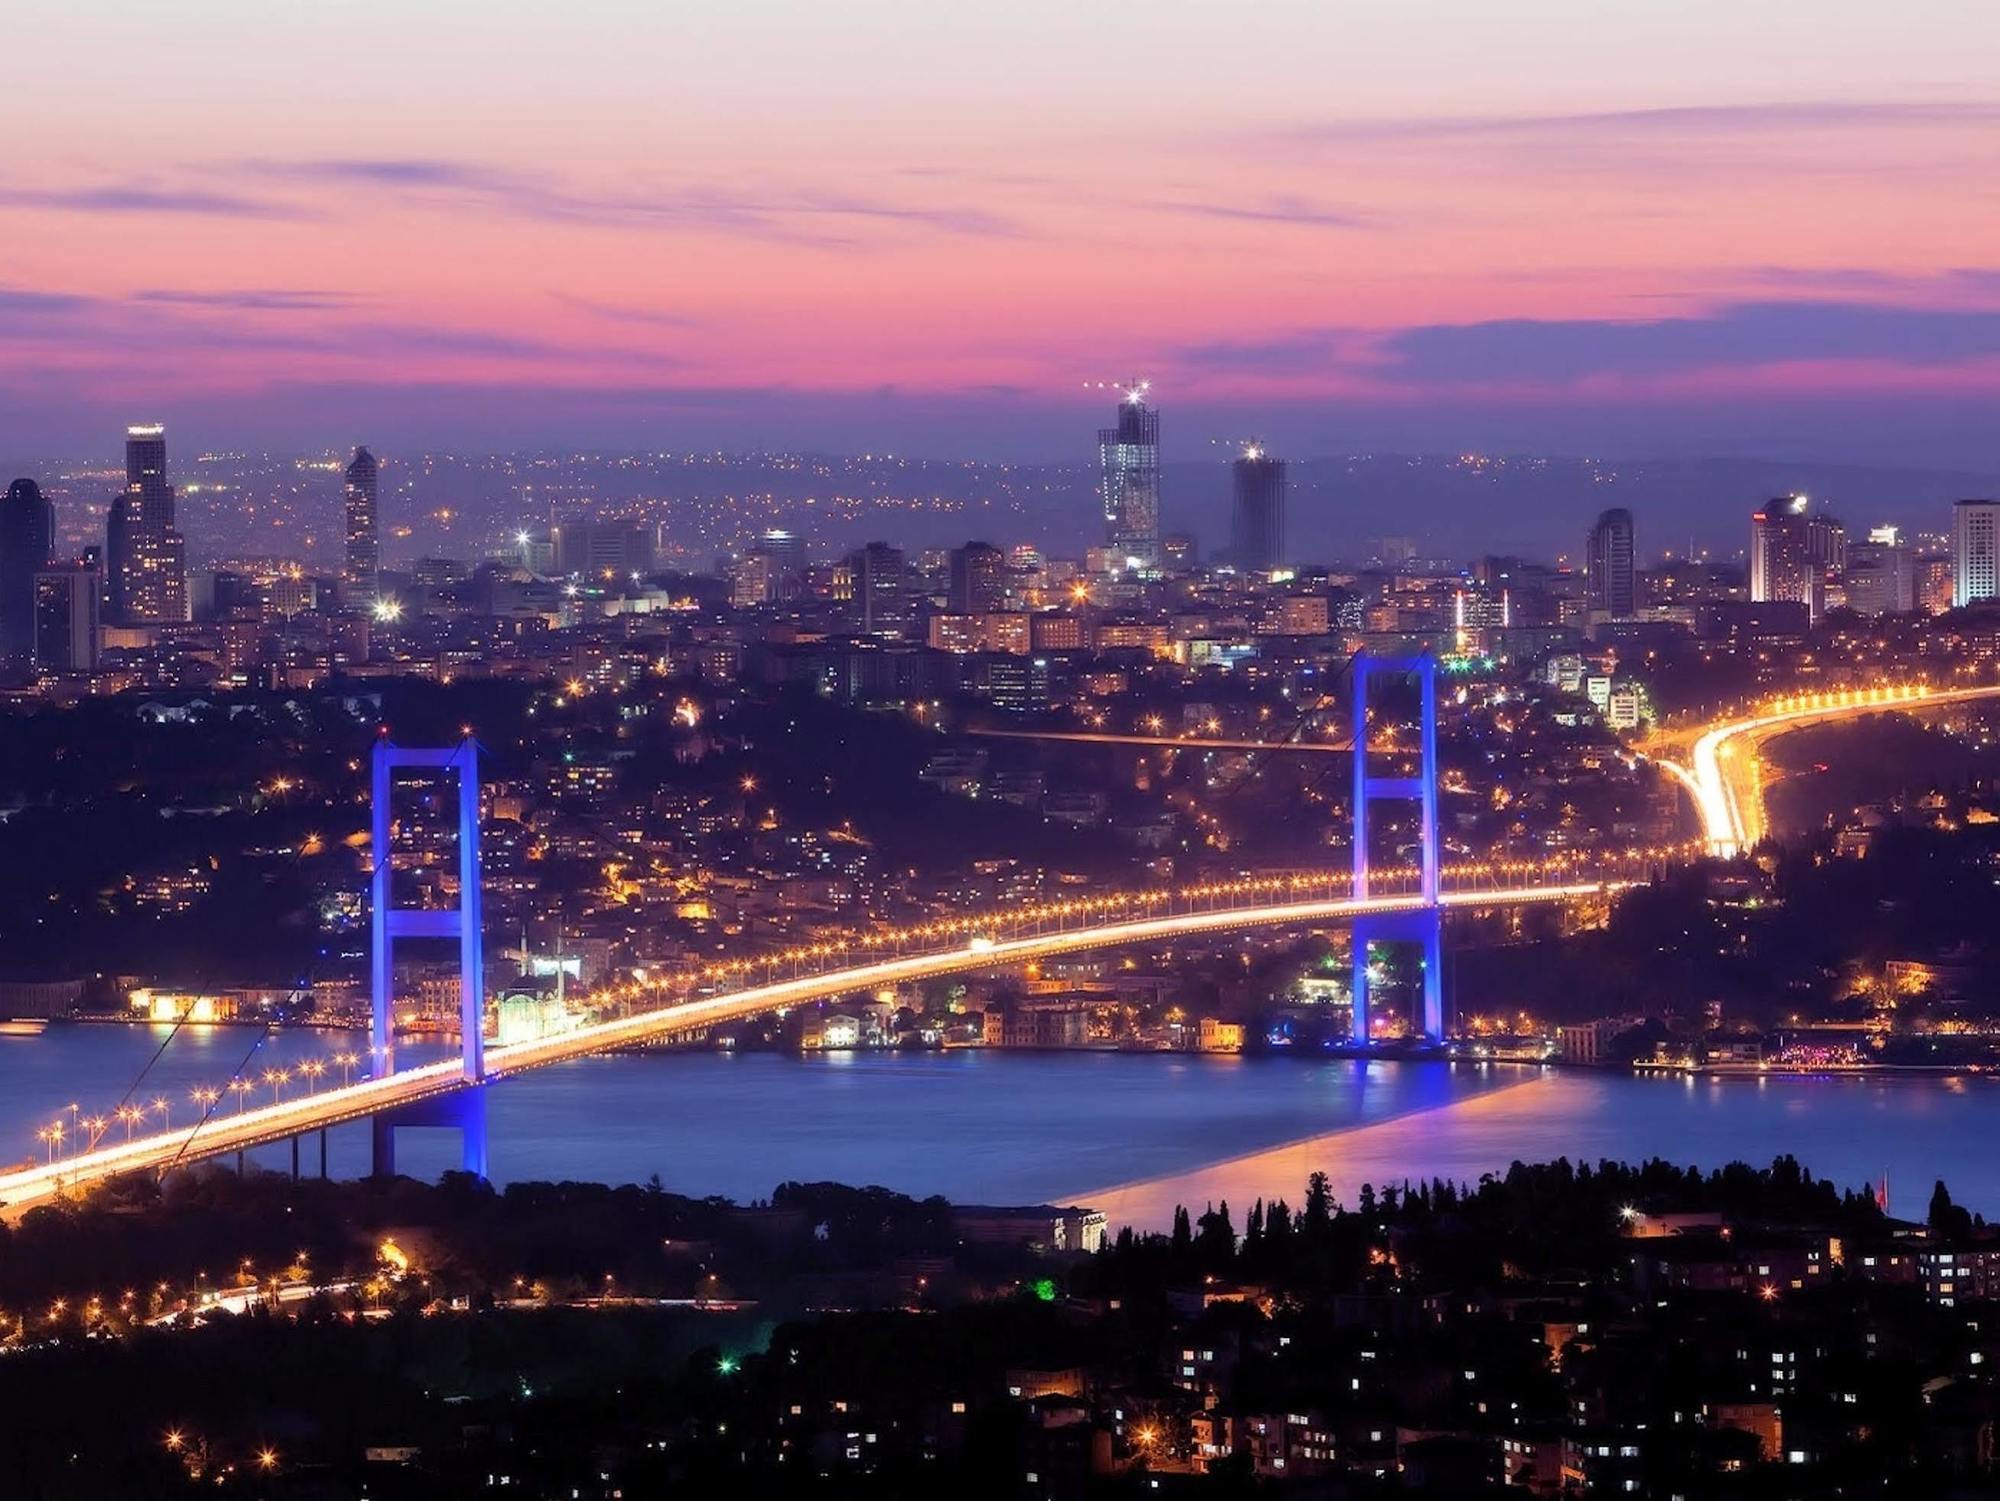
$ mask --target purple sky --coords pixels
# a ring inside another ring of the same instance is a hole
[[[101,450],[127,419],[162,416],[199,446],[794,446],[1025,458],[1082,458],[1104,402],[1096,382],[1150,375],[1179,455],[1254,432],[1290,451],[1498,449],[1613,454],[1753,454],[2000,469],[2000,108],[1990,84],[2000,7],[1949,0],[1621,0],[1343,0],[1022,0],[938,6],[899,0],[586,0],[272,5],[15,0],[6,134],[0,157],[0,453]]]

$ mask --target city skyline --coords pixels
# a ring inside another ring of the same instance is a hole
[[[1095,381],[1143,369],[1175,410],[1168,459],[1254,428],[1285,452],[1478,449],[1629,456],[1731,454],[1992,467],[1989,413],[2000,384],[2000,256],[1978,211],[2000,116],[1962,59],[1990,55],[2000,19],[1938,0],[1891,17],[1857,3],[1748,17],[1716,2],[1674,7],[1671,25],[1539,0],[1499,15],[1463,1],[1423,14],[1273,1],[1247,23],[1220,7],[967,7],[917,22],[886,0],[828,15],[773,0],[652,15],[602,3],[547,16],[446,6],[250,20],[209,3],[152,15],[106,4],[34,9],[22,29],[16,108],[62,149],[16,150],[0,172],[0,202],[14,227],[0,279],[0,451],[72,443],[134,405],[232,444],[304,442],[336,424],[387,445],[629,442],[1066,459]],[[250,152],[239,141],[239,110],[282,98]],[[327,67],[374,24],[385,39],[362,69]],[[638,57],[684,59],[665,92]]]
[[[2000,1495],[2000,1106],[2000,135],[2000,9],[1959,0],[1773,0],[960,0],[335,0],[17,0],[0,179],[0,1429],[7,1497],[870,1495],[1108,1501],[1129,1497]]]

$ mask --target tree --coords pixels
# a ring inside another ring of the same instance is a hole
[[[1210,1271],[1227,1270],[1235,1257],[1236,1239],[1226,1199],[1218,1208],[1209,1208],[1199,1219],[1199,1232],[1194,1244],[1203,1266]]]
[[[1330,1224],[1332,1215],[1332,1200],[1329,1181],[1323,1172],[1315,1171],[1309,1176],[1307,1197],[1301,1218],[1302,1227],[1309,1232],[1321,1231]]]
[[[1935,1184],[1928,1208],[1927,1222],[1931,1229],[1944,1239],[1961,1239],[1969,1236],[1972,1226],[1970,1212],[1954,1203],[1943,1180],[1939,1179]]]

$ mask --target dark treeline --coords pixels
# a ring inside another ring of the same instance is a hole
[[[1713,1212],[1781,1223],[1822,1223],[1854,1236],[1882,1229],[1881,1208],[1866,1190],[1840,1190],[1785,1155],[1764,1170],[1737,1163],[1707,1172],[1655,1159],[1636,1166],[1614,1162],[1521,1164],[1469,1186],[1442,1181],[1362,1188],[1353,1205],[1336,1202],[1324,1174],[1313,1174],[1300,1203],[1254,1201],[1238,1226],[1226,1201],[1195,1214],[1178,1208],[1170,1234],[1135,1235],[1128,1227],[1086,1275],[1105,1286],[1186,1284],[1204,1276],[1234,1276],[1304,1293],[1353,1286],[1393,1259],[1397,1275],[1458,1286],[1489,1285],[1562,1271],[1602,1273],[1627,1255],[1615,1236],[1624,1211],[1640,1206],[1653,1213]]]

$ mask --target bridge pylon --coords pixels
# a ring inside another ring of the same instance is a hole
[[[397,746],[384,735],[374,746],[372,775],[371,988],[370,1044],[374,1070],[379,1077],[394,1072],[393,994],[395,941],[404,938],[456,939],[459,954],[461,1062],[462,1078],[474,1085],[484,1084],[484,1001],[479,806],[479,751],[470,735],[453,747],[416,749]],[[458,826],[458,900],[451,909],[406,908],[395,905],[392,881],[393,772],[403,767],[456,773]],[[378,1117],[374,1125],[376,1173],[393,1173],[393,1132],[398,1125],[454,1125],[462,1132],[467,1170],[485,1173],[485,1117],[483,1096],[472,1090],[470,1103],[455,1100],[445,1111],[419,1104]]]
[[[1420,809],[1419,893],[1422,904],[1417,910],[1393,914],[1357,914],[1352,925],[1351,1041],[1362,1048],[1370,1044],[1369,947],[1374,940],[1415,944],[1423,950],[1422,1038],[1435,1045],[1443,1041],[1444,1025],[1440,891],[1441,850],[1438,823],[1436,663],[1433,655],[1374,657],[1364,652],[1352,658],[1353,830],[1353,895],[1360,900],[1369,896],[1369,830],[1371,805],[1378,801],[1416,801]],[[1370,773],[1367,749],[1371,678],[1416,677],[1420,696],[1420,753],[1417,775],[1410,777],[1378,777]]]

